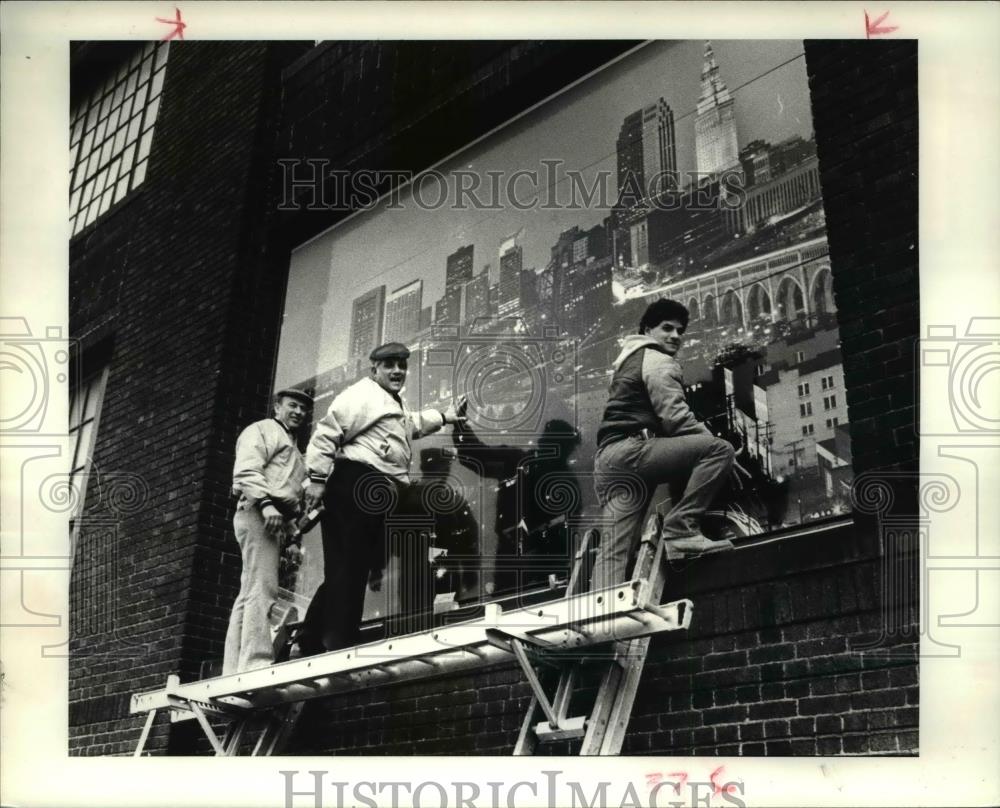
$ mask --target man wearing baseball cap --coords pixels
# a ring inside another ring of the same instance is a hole
[[[225,642],[223,675],[269,666],[274,661],[268,614],[277,597],[280,545],[290,522],[299,514],[306,472],[304,460],[295,442],[295,434],[312,408],[313,399],[300,389],[281,389],[275,394],[273,417],[257,421],[243,430],[237,441],[233,477],[233,491],[239,498],[233,523],[242,558],[240,590],[232,609]]]
[[[303,655],[352,646],[358,641],[367,580],[370,572],[382,569],[385,541],[385,521],[394,503],[410,483],[411,441],[432,433],[459,420],[454,403],[443,412],[432,408],[411,413],[399,397],[408,373],[409,349],[401,343],[391,342],[372,350],[370,374],[336,395],[324,417],[317,423],[305,455],[310,483],[305,492],[305,508],[311,509],[322,503],[325,509],[321,518],[324,559],[324,581],[310,605],[298,643]]]

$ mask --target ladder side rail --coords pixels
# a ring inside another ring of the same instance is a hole
[[[629,655],[624,662],[624,670],[618,692],[612,705],[604,738],[597,753],[603,755],[618,755],[621,751],[641,677],[648,651],[650,637],[629,641]]]
[[[606,729],[611,719],[612,700],[621,680],[622,668],[616,659],[608,662],[606,669],[597,693],[591,713],[586,725],[586,730],[579,754],[582,756],[598,754],[603,741]]]
[[[650,645],[650,637],[644,637],[616,645],[614,675],[602,683],[597,700],[600,704],[600,724],[586,739],[580,754],[618,755],[622,747]],[[657,513],[651,516],[643,533],[641,547],[633,580],[644,581],[638,595],[640,605],[652,604],[658,611],[666,577],[666,559],[663,543],[659,538],[663,515]],[[685,625],[691,616],[680,613],[680,625]]]

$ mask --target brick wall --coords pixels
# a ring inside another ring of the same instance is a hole
[[[871,541],[844,527],[836,532],[765,545],[733,556],[704,559],[672,573],[664,599],[690,598],[694,604],[691,629],[654,637],[623,749],[623,754],[724,755],[916,754],[918,713],[916,605],[912,596],[891,601],[898,617],[895,631],[887,631],[882,561],[872,557]],[[497,754],[511,754],[531,691],[517,667],[499,667],[486,671],[363,691],[309,702],[286,753],[291,754]],[[566,754],[575,750],[569,742],[543,747],[543,754]],[[908,559],[898,559],[911,571],[915,567]],[[580,696],[588,692],[586,676]]]
[[[272,280],[263,258],[258,213],[265,211],[259,166],[274,137],[282,47],[198,43],[172,47],[148,173],[144,185],[70,244],[71,334],[81,342],[84,358],[98,345],[111,345],[110,369],[71,588],[76,633],[71,639],[69,731],[73,754],[125,753],[134,747],[140,722],[127,715],[129,694],[162,685],[169,673],[197,676],[202,658],[220,655],[225,620],[238,583],[239,557],[228,530],[229,470],[235,430],[265,412],[276,329],[274,314],[262,302],[278,299],[284,282]],[[107,498],[107,482],[122,473],[134,480],[137,500],[122,508]],[[83,582],[100,576],[110,580],[107,599],[80,597]],[[153,748],[168,742],[166,725],[157,728]]]
[[[829,41],[806,43],[806,55],[826,217],[835,298],[837,302],[852,440],[853,462],[856,475],[872,469],[917,471],[918,453],[915,425],[916,383],[914,353],[919,330],[917,44],[914,40],[871,42]]]

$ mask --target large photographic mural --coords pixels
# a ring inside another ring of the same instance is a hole
[[[368,352],[385,341],[403,341],[412,351],[404,399],[409,407],[445,407],[459,394],[469,396],[468,428],[445,430],[414,444],[414,500],[399,506],[399,536],[420,536],[434,559],[432,593],[437,609],[559,585],[583,526],[599,517],[590,474],[614,357],[650,302],[664,296],[683,302],[692,316],[680,355],[690,405],[713,432],[731,441],[754,480],[740,491],[727,491],[706,518],[705,533],[739,539],[848,513],[851,460],[846,397],[802,42],[745,40],[729,42],[659,42],[646,45],[419,177],[398,194],[365,204],[372,178],[356,173],[326,190],[368,209],[297,249],[292,257],[274,389],[294,384],[314,392],[318,418],[336,394],[368,372]],[[323,576],[318,529],[306,537],[304,563],[284,577],[289,596],[305,604]],[[365,612],[369,618],[395,611],[394,588],[373,582]]]

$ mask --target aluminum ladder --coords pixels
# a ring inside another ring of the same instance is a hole
[[[650,644],[650,635],[631,639],[613,640],[608,649],[583,659],[552,649],[530,637],[507,634],[494,630],[490,638],[497,644],[510,648],[532,688],[533,695],[513,751],[513,755],[534,755],[545,742],[582,738],[579,755],[619,755],[622,746]],[[688,628],[693,610],[690,601],[684,601],[679,614],[671,607],[659,606],[665,580],[666,566],[663,544],[659,537],[663,519],[661,514],[655,512],[649,519],[643,532],[631,584],[635,588],[637,601],[653,612],[661,610],[665,619],[677,619],[676,628]],[[569,716],[568,712],[580,675],[587,666],[594,667],[594,662],[603,672],[588,715]],[[572,597],[587,585],[582,576],[592,534],[588,532],[578,552],[565,596]],[[551,699],[542,684],[541,667],[548,665],[558,669],[558,679]],[[538,721],[540,712],[546,720]]]
[[[147,715],[134,755],[141,756],[157,716],[168,711],[173,719],[195,718],[217,756],[241,755],[248,734],[260,732],[250,755],[278,755],[307,700],[373,687],[467,671],[517,661],[532,685],[535,699],[513,752],[527,755],[547,732],[531,720],[536,707],[547,713],[549,737],[555,732],[583,733],[585,754],[616,754],[621,745],[651,635],[689,627],[692,601],[683,599],[662,605],[662,551],[655,519],[644,533],[633,580],[598,592],[582,592],[582,570],[589,536],[576,555],[565,597],[505,612],[498,604],[485,604],[483,616],[413,634],[284,662],[253,671],[186,683],[169,676],[165,688],[132,695],[130,713]],[[565,718],[581,653],[597,647],[614,649],[611,659],[601,658],[608,668],[592,712],[582,719]],[[563,670],[554,700],[547,699],[534,666],[535,662],[558,665]],[[210,723],[210,716],[231,722],[220,738]]]

